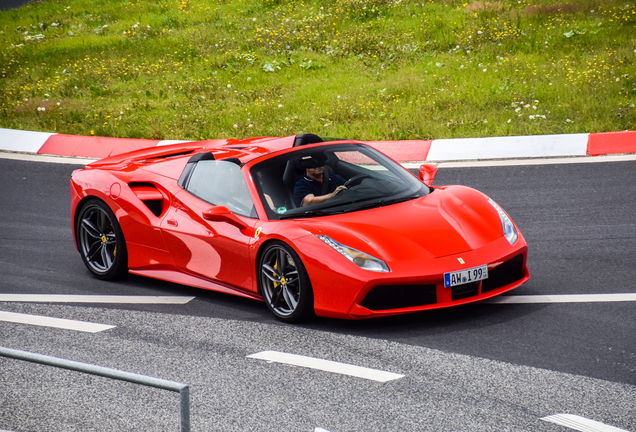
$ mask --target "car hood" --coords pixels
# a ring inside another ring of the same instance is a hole
[[[450,186],[437,189],[429,195],[405,202],[377,208],[337,215],[303,220],[307,225],[307,229],[317,234],[324,234],[341,243],[386,260],[410,260],[415,256],[423,258],[437,258],[477,249],[500,238],[503,234],[500,219],[495,209],[489,204],[485,195],[475,190],[461,186]]]

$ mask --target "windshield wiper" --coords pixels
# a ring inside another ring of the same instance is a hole
[[[382,199],[373,201],[366,203],[344,210],[343,212],[349,212],[361,210],[378,207],[394,204],[401,202],[408,201],[423,196],[418,193],[412,194],[402,197],[390,199]]]
[[[297,212],[281,214],[279,219],[301,218],[308,217],[320,216],[333,215],[339,212],[330,212],[322,210],[307,210],[303,212]]]

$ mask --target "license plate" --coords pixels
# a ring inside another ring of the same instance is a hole
[[[486,264],[481,266],[469,269],[446,273],[444,275],[444,287],[451,287],[478,281],[483,280],[488,278],[488,269]]]

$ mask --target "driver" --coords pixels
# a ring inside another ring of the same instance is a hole
[[[327,180],[328,184],[326,190],[326,194],[322,195],[323,187],[325,166],[327,159],[324,155],[315,155],[313,156],[306,156],[301,159],[299,165],[306,170],[305,176],[296,182],[294,189],[294,200],[297,207],[302,207],[310,205],[322,203],[333,197],[342,190],[347,189],[344,185],[346,179],[336,174],[330,174]]]

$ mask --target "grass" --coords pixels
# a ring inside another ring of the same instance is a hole
[[[365,140],[394,140],[600,132],[636,129],[636,3],[632,1],[583,0],[567,4],[554,0],[518,1],[382,0],[44,0],[0,14],[0,127],[72,134],[161,139],[201,139],[289,135],[303,132]]]

